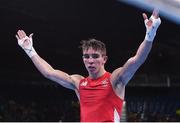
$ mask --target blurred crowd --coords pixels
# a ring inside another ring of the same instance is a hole
[[[61,87],[33,85],[23,86],[3,86],[3,84],[0,88],[0,121],[4,121],[8,122],[15,121],[44,121],[51,122],[70,121],[68,122],[75,121],[80,121],[79,115],[80,111],[79,107],[79,103],[72,91],[68,91],[68,90]],[[174,89],[166,88],[156,88],[151,89],[143,88],[127,88],[127,93],[125,97],[126,105],[126,111],[124,112],[126,116],[126,121],[132,121],[130,122],[139,121],[165,122],[168,121],[180,121],[180,97],[179,99],[180,93],[178,88]]]

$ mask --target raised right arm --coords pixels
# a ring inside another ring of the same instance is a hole
[[[32,36],[32,34],[28,37],[24,31],[22,30],[18,30],[16,37],[18,41],[18,43],[26,53],[29,56],[36,67],[42,74],[45,77],[58,83],[64,87],[75,90],[76,88],[77,90],[80,79],[84,78],[83,77],[79,75],[69,75],[66,73],[62,71],[58,70],[55,69],[51,66],[43,59],[37,54],[33,47]]]
[[[74,90],[76,89],[77,86],[78,88],[78,81],[76,81],[76,77],[70,75],[62,71],[54,69],[55,68],[51,68],[53,67],[51,66],[44,60],[38,55],[35,55],[32,57],[31,58],[32,61],[36,67],[41,73],[43,76],[49,79],[58,83],[64,87]]]

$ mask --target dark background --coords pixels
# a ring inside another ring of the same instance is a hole
[[[129,58],[135,54],[138,47],[143,40],[145,35],[145,30],[144,21],[141,13],[146,12],[148,16],[152,15],[148,11],[136,8],[114,0],[38,0],[0,0],[0,51],[1,55],[0,64],[0,121],[79,121],[79,107],[77,99],[74,93],[70,90],[64,88],[59,85],[44,78],[36,69],[29,58],[18,45],[15,35],[19,29],[23,29],[27,34],[34,33],[33,39],[34,47],[40,56],[46,60],[51,65],[55,68],[62,70],[70,74],[76,73],[86,76],[87,73],[83,64],[81,50],[78,48],[81,40],[95,38],[102,41],[106,44],[109,58],[106,65],[106,69],[111,72],[115,69],[123,65]],[[159,107],[169,107],[173,111],[166,111],[174,114],[168,116],[174,116],[176,109],[180,107],[178,98],[179,96],[180,64],[179,52],[180,54],[180,30],[178,25],[168,20],[160,15],[162,22],[158,31],[151,51],[146,61],[137,72],[128,85],[126,92],[127,106],[128,112],[138,113],[140,107],[138,100],[143,106],[146,101],[148,106],[152,101],[152,105]],[[159,113],[159,109],[155,110],[155,108],[151,107],[155,115]],[[153,120],[150,116],[149,120],[145,119],[144,121],[160,121],[158,120]],[[163,102],[163,104],[156,105],[156,102]],[[166,109],[162,108],[162,113]],[[143,109],[138,114],[142,114]],[[165,103],[169,101],[174,103]],[[177,102],[178,106],[173,104]],[[163,99],[159,98],[163,95]],[[133,106],[129,106],[132,102]],[[137,109],[133,109],[136,105]],[[153,86],[159,86],[156,88]]]
[[[15,36],[18,29],[23,29],[27,34],[34,33],[33,39],[34,47],[40,56],[55,68],[62,70],[71,74],[76,73],[86,75],[86,71],[81,58],[81,51],[78,47],[80,41],[84,39],[95,38],[106,43],[108,52],[109,59],[106,66],[106,69],[112,72],[116,68],[123,65],[129,57],[135,54],[138,47],[144,38],[145,32],[145,28],[142,16],[142,12],[146,12],[149,16],[152,14],[144,10],[132,7],[120,2],[112,0],[54,0],[50,1],[46,0],[33,0],[29,1],[19,0],[0,0],[0,32],[1,46],[0,50],[1,54],[0,67],[2,76],[8,79],[27,77],[32,75],[40,77],[41,76],[24,52],[17,44]],[[145,64],[138,70],[137,75],[142,73],[145,74],[157,75],[162,74],[179,76],[179,64],[180,60],[179,57],[180,35],[179,25],[168,21],[165,17],[161,17],[162,23],[157,33],[152,50]],[[27,79],[33,78],[31,77]]]

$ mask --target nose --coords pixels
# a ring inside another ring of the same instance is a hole
[[[90,57],[88,60],[88,61],[90,64],[94,63],[94,58]]]

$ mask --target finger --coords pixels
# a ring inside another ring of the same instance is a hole
[[[144,20],[148,19],[147,15],[144,13],[142,15],[144,19]]]
[[[25,34],[24,30],[21,30],[21,33],[26,36],[26,32]]]
[[[149,21],[147,16],[144,12],[142,15],[144,19],[144,22],[145,24]]]
[[[21,34],[21,30],[18,30],[17,35],[18,33],[19,38],[22,39],[23,37],[22,32]]]
[[[32,32],[29,36],[29,38],[32,38],[33,34]]]
[[[156,19],[159,17],[159,10],[158,9],[154,9],[153,12],[152,16],[153,15]]]
[[[23,38],[26,36],[26,33],[22,30],[21,29],[21,34]]]
[[[15,38],[16,36],[17,40],[19,40],[21,39],[17,36],[19,35],[15,35]]]

